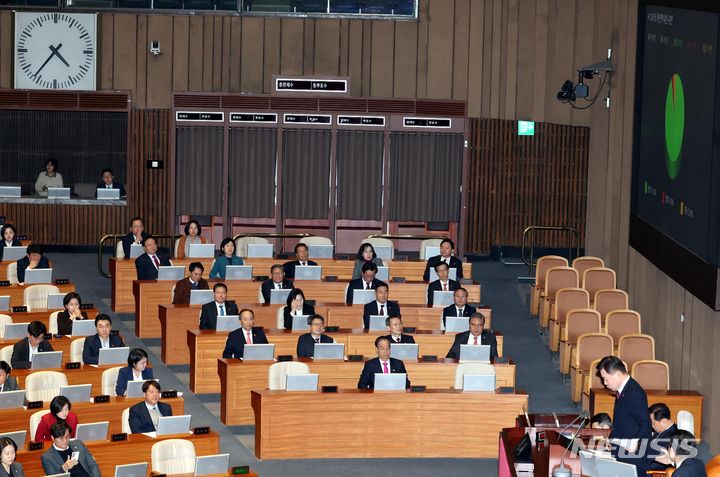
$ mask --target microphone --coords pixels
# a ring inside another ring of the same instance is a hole
[[[566,431],[576,423],[582,419],[586,419],[590,417],[589,411],[583,410],[579,415],[559,432],[560,435],[563,435],[565,431]]]
[[[554,412],[552,412],[552,413],[556,427],[559,428],[560,426],[560,424],[556,413]]]
[[[582,419],[578,428],[572,436],[561,458],[561,462],[560,466],[554,469],[552,473],[552,477],[572,477],[572,468],[565,465],[564,459],[571,446],[574,442],[579,433],[588,421],[589,413],[586,411],[584,411],[577,417]],[[565,428],[566,430],[572,423]],[[573,422],[578,419],[576,418]]]

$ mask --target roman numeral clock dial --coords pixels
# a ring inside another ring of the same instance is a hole
[[[15,12],[15,89],[51,89],[96,90],[96,14],[45,13]]]

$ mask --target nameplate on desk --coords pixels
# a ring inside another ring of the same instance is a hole
[[[10,282],[7,280],[3,280],[1,281],[0,282],[0,287],[5,287],[10,286]]]
[[[410,391],[414,393],[422,393],[426,392],[426,386],[424,385],[414,385],[410,387]]]
[[[118,336],[119,334],[119,330],[111,330],[110,333],[111,336]]]
[[[95,306],[91,303],[87,303],[85,304],[81,304],[80,307],[81,310],[86,310],[91,309]]]
[[[423,363],[424,362],[438,362],[438,357],[435,355],[423,355],[421,359]]]
[[[128,437],[127,433],[119,433],[115,434],[111,434],[111,441],[113,442],[126,441]]]
[[[27,404],[27,409],[41,409],[43,406],[43,401],[29,401]]]
[[[353,362],[360,362],[364,360],[364,356],[363,355],[351,354],[352,355],[348,355],[348,361]]]
[[[410,334],[411,333],[415,333],[416,331],[416,327],[405,327],[404,329],[403,327],[403,332],[406,333]]]
[[[26,235],[16,235],[16,237],[15,238],[20,241],[27,240],[28,240],[28,236]]]
[[[494,358],[494,364],[509,364],[509,361],[508,357],[498,357]]]
[[[337,393],[338,391],[338,386],[321,386],[321,392],[324,393]]]
[[[338,277],[334,275],[327,275],[329,276],[325,276],[325,281],[328,282],[336,282],[338,279]]]
[[[515,392],[515,388],[510,386],[501,386],[497,388],[497,393],[500,394],[514,394]]]
[[[95,404],[104,403],[108,403],[110,400],[110,396],[108,395],[99,395],[93,397],[93,403]]]
[[[233,466],[231,470],[232,475],[244,475],[249,474],[249,466]]]
[[[68,279],[60,278],[61,279],[56,279],[54,280],[54,284],[58,285],[62,285],[70,283]]]
[[[395,277],[393,277],[392,280],[393,283],[405,283],[405,277],[397,276]]]
[[[52,340],[53,338],[53,337],[52,333],[47,333],[44,335],[44,339],[47,340]]]
[[[328,332],[334,333],[339,332],[339,326],[327,326],[326,328],[325,326],[325,331]]]
[[[78,369],[81,367],[81,363],[79,362],[67,362],[65,365],[65,369]]]
[[[14,306],[12,307],[12,311],[15,313],[23,312],[27,312],[27,306],[23,305],[24,306]]]
[[[269,279],[269,277],[265,275],[258,275],[255,277],[256,281],[265,281]]]
[[[170,390],[166,391],[162,391],[161,393],[161,397],[164,398],[176,398],[177,396],[177,390]]]
[[[44,444],[44,442],[30,442],[28,445],[28,451],[34,451],[43,450]]]
[[[198,435],[209,434],[210,429],[209,426],[201,426],[197,427],[194,427],[192,431],[194,435]]]
[[[294,361],[293,360],[293,355],[278,355],[277,357],[277,361],[280,362]]]

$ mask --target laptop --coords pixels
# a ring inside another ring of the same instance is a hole
[[[77,402],[89,402],[92,394],[92,384],[81,384],[79,385],[66,385],[60,386],[59,394],[68,398],[70,402],[74,403]]]
[[[16,444],[19,451],[24,450],[27,433],[27,430],[22,430],[20,431],[14,431],[0,434],[0,437],[6,437],[11,439]]]
[[[318,374],[286,374],[286,391],[317,391],[318,387]]]
[[[191,419],[191,415],[181,415],[177,416],[161,416],[158,421],[156,436],[179,434],[188,434],[190,427]]]
[[[469,317],[445,317],[445,329],[446,333],[450,332],[455,333],[463,332],[469,330]]]
[[[159,383],[161,381],[158,379],[146,379],[148,380],[134,381],[127,381],[127,387],[126,398],[143,398],[144,394],[142,390],[142,387],[146,381],[154,380]]]
[[[78,423],[76,429],[76,435],[75,439],[79,440],[83,442],[102,441],[107,440],[109,421],[102,421],[104,422],[84,423]]]
[[[52,275],[53,271],[52,267],[47,269],[26,269],[25,274],[25,284],[47,284],[52,283]]]
[[[308,246],[309,258],[328,258],[333,259],[334,245],[328,244],[309,244]]]
[[[271,295],[270,304],[286,304],[287,298],[291,291],[291,289],[271,289]]]
[[[580,458],[581,467],[582,475],[589,477],[597,477],[597,473],[596,458],[595,454],[585,451],[580,450],[578,453]]]
[[[303,266],[295,265],[295,280],[321,280],[322,266]]]
[[[393,248],[392,246],[384,245],[373,246],[373,247],[378,258],[380,258],[384,261],[387,260],[392,260],[392,256]]]
[[[70,199],[70,187],[47,187],[47,199]]]
[[[377,274],[376,272],[375,278],[379,280],[387,283],[389,280],[389,267],[385,266],[379,266],[378,269]]]
[[[345,345],[342,343],[315,343],[314,346],[313,359],[318,360],[344,360],[344,349]]]
[[[247,244],[247,258],[272,258],[274,255],[274,245],[261,243],[262,244]]]
[[[386,331],[387,326],[386,323],[387,316],[383,315],[370,315],[369,320],[369,331]]]
[[[363,305],[371,302],[376,299],[374,288],[369,290],[363,289],[354,289],[353,292],[353,304],[359,305]]]
[[[438,280],[439,278],[434,268],[431,267],[429,270],[429,282],[432,282]],[[449,272],[448,277],[453,280],[457,280],[457,269],[455,268],[449,268]]]
[[[49,293],[47,300],[47,309],[51,310],[54,309],[64,309],[63,301],[66,294],[60,293]]]
[[[417,360],[419,352],[419,345],[415,343],[391,343],[391,357],[396,359],[405,360]]]
[[[0,296],[0,311],[6,311],[10,309],[10,296],[4,295],[6,296]]]
[[[142,245],[133,243],[130,248],[130,257],[128,258],[135,259],[137,258],[144,253],[144,249]]]
[[[216,331],[231,332],[241,327],[241,324],[239,319],[239,315],[224,315],[222,316],[217,316],[216,325]]]
[[[496,388],[496,376],[491,374],[463,374],[463,391],[481,391],[494,392]]]
[[[146,477],[148,468],[148,462],[144,462],[142,463],[120,465],[115,466],[115,477]]]
[[[7,198],[21,198],[21,186],[0,186],[0,197]]]
[[[474,345],[462,344],[460,347],[460,353],[459,362],[481,362],[490,363],[490,345]]]
[[[72,324],[71,336],[92,336],[97,332],[94,320],[89,319],[87,320],[74,320]]]
[[[53,369],[57,369],[62,367],[62,359],[63,351],[49,351],[47,352],[39,352],[32,355],[31,370]]]
[[[407,373],[390,373],[386,374],[382,373],[375,373],[374,388],[375,391],[405,391],[406,387]]]
[[[292,315],[292,331],[307,331],[310,327],[307,321],[309,315]]]
[[[636,477],[637,473],[636,466],[634,465],[607,459],[597,458],[596,463],[597,477]]]
[[[440,307],[444,308],[454,303],[453,297],[454,293],[453,291],[439,291],[437,290],[433,292],[433,307],[436,308]]]
[[[120,189],[96,188],[96,195],[97,199],[106,200],[120,200]]]
[[[103,348],[99,350],[98,365],[107,365],[126,364],[129,353],[130,347],[117,347],[115,348]]]
[[[252,272],[253,268],[252,265],[226,265],[225,278],[227,280],[252,280]]]
[[[196,457],[195,470],[194,476],[202,476],[216,474],[227,474],[229,463],[229,454],[220,454]]]
[[[426,246],[425,247],[425,254],[426,260],[430,258],[435,256],[440,255],[440,246],[438,245],[428,245]]]
[[[214,293],[212,289],[206,290],[190,290],[190,305],[203,305],[210,302],[214,300]]]
[[[19,260],[23,258],[27,255],[27,246],[11,246],[9,247],[5,247],[3,253],[3,261],[15,261]]]
[[[208,243],[206,244],[190,244],[189,249],[188,258],[215,258],[215,243]]]
[[[30,323],[28,321],[23,323],[6,323],[4,330],[4,340],[16,340],[21,339],[27,336],[27,328]]]
[[[185,267],[181,266],[160,266],[158,269],[158,281],[178,281],[184,278]]]
[[[18,390],[14,391],[0,392],[0,410],[11,409],[17,409],[22,408],[24,404],[25,394],[25,390]]]
[[[241,358],[245,361],[272,361],[274,358],[274,352],[275,344],[246,344],[244,347],[243,358]]]
[[[70,473],[63,473],[59,474],[54,474],[46,475],[43,477],[70,477]]]

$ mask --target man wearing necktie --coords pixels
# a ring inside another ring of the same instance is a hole
[[[407,374],[403,361],[390,357],[391,353],[391,344],[387,337],[381,336],[375,339],[376,350],[378,357],[368,360],[365,364],[361,373],[358,384],[358,389],[374,389],[374,384],[375,374],[402,373]],[[410,388],[410,381],[408,377],[406,380],[406,388]]]
[[[454,291],[453,298],[454,303],[443,309],[443,326],[445,326],[445,317],[465,317],[469,318],[472,314],[476,312],[476,307],[467,304],[468,292],[465,288],[461,287]]]
[[[171,264],[168,258],[157,253],[157,245],[155,239],[151,236],[147,235],[142,241],[143,248],[145,252],[136,259],[135,262],[138,280],[156,280],[158,276],[158,270],[160,266],[170,266]]]
[[[378,271],[377,265],[373,262],[364,263],[361,269],[361,277],[354,279],[349,282],[346,297],[346,304],[353,304],[354,296],[354,290],[370,290],[374,289],[383,282],[375,277]]]
[[[144,433],[156,431],[158,422],[161,416],[172,416],[172,409],[170,405],[159,401],[161,394],[161,388],[158,382],[154,380],[149,380],[144,382],[142,388],[145,400],[130,407],[129,416],[129,424],[132,433]]]
[[[381,282],[375,289],[376,300],[371,301],[364,306],[364,312],[363,317],[364,329],[369,329],[370,316],[401,316],[399,305],[396,302],[388,300],[389,291],[389,287],[385,282]]]
[[[459,280],[463,278],[462,261],[453,255],[454,251],[454,244],[452,240],[448,239],[442,239],[440,246],[440,254],[429,258],[427,262],[423,276],[423,281],[429,281],[430,269],[435,267],[439,262],[444,262],[451,268],[457,269],[456,275],[456,279]]]
[[[193,290],[205,290],[209,289],[209,284],[202,276],[204,271],[204,267],[201,262],[192,262],[189,266],[189,275],[175,283],[172,304],[189,304],[191,292]]]
[[[402,318],[398,316],[391,316],[386,319],[386,324],[387,330],[391,333],[385,337],[392,343],[407,344],[412,344],[416,342],[413,337],[403,333],[404,329],[403,327]]]
[[[454,341],[446,357],[450,359],[459,359],[461,345],[490,345],[490,359],[498,358],[497,343],[496,338],[492,330],[484,330],[485,318],[481,313],[476,312],[471,315],[469,319],[469,330],[455,335]]]
[[[5,392],[18,390],[17,380],[14,377],[10,376],[11,372],[11,368],[9,364],[4,361],[0,361],[0,392]]]
[[[294,251],[297,259],[293,261],[289,261],[283,264],[286,279],[295,279],[295,266],[317,266],[317,263],[309,259],[309,253],[307,245],[303,243],[299,243],[294,246]]]
[[[294,287],[292,282],[285,278],[285,272],[283,266],[279,264],[274,264],[271,268],[271,278],[263,282],[261,286],[261,292],[265,303],[270,303],[271,299],[271,290],[293,289]]]
[[[244,348],[246,344],[268,344],[267,338],[262,327],[253,327],[254,321],[254,314],[252,310],[248,309],[244,309],[240,311],[239,316],[241,327],[232,332],[228,336],[222,358],[231,358],[242,359],[244,352]]]
[[[312,358],[314,355],[314,348],[315,344],[324,343],[332,343],[335,341],[329,336],[324,334],[324,317],[318,314],[314,314],[307,317],[310,328],[310,333],[306,333],[299,336],[296,350],[298,358]]]
[[[227,286],[223,283],[216,283],[213,287],[214,300],[203,305],[201,309],[199,328],[201,330],[215,330],[217,326],[217,316],[238,315],[238,307],[233,301],[226,301],[227,295]]]
[[[427,294],[427,305],[432,306],[434,302],[434,291],[440,291],[445,292],[450,291],[454,291],[462,287],[459,282],[449,278],[449,268],[446,262],[439,262],[434,268],[438,276],[438,280],[433,281],[428,285]]]

